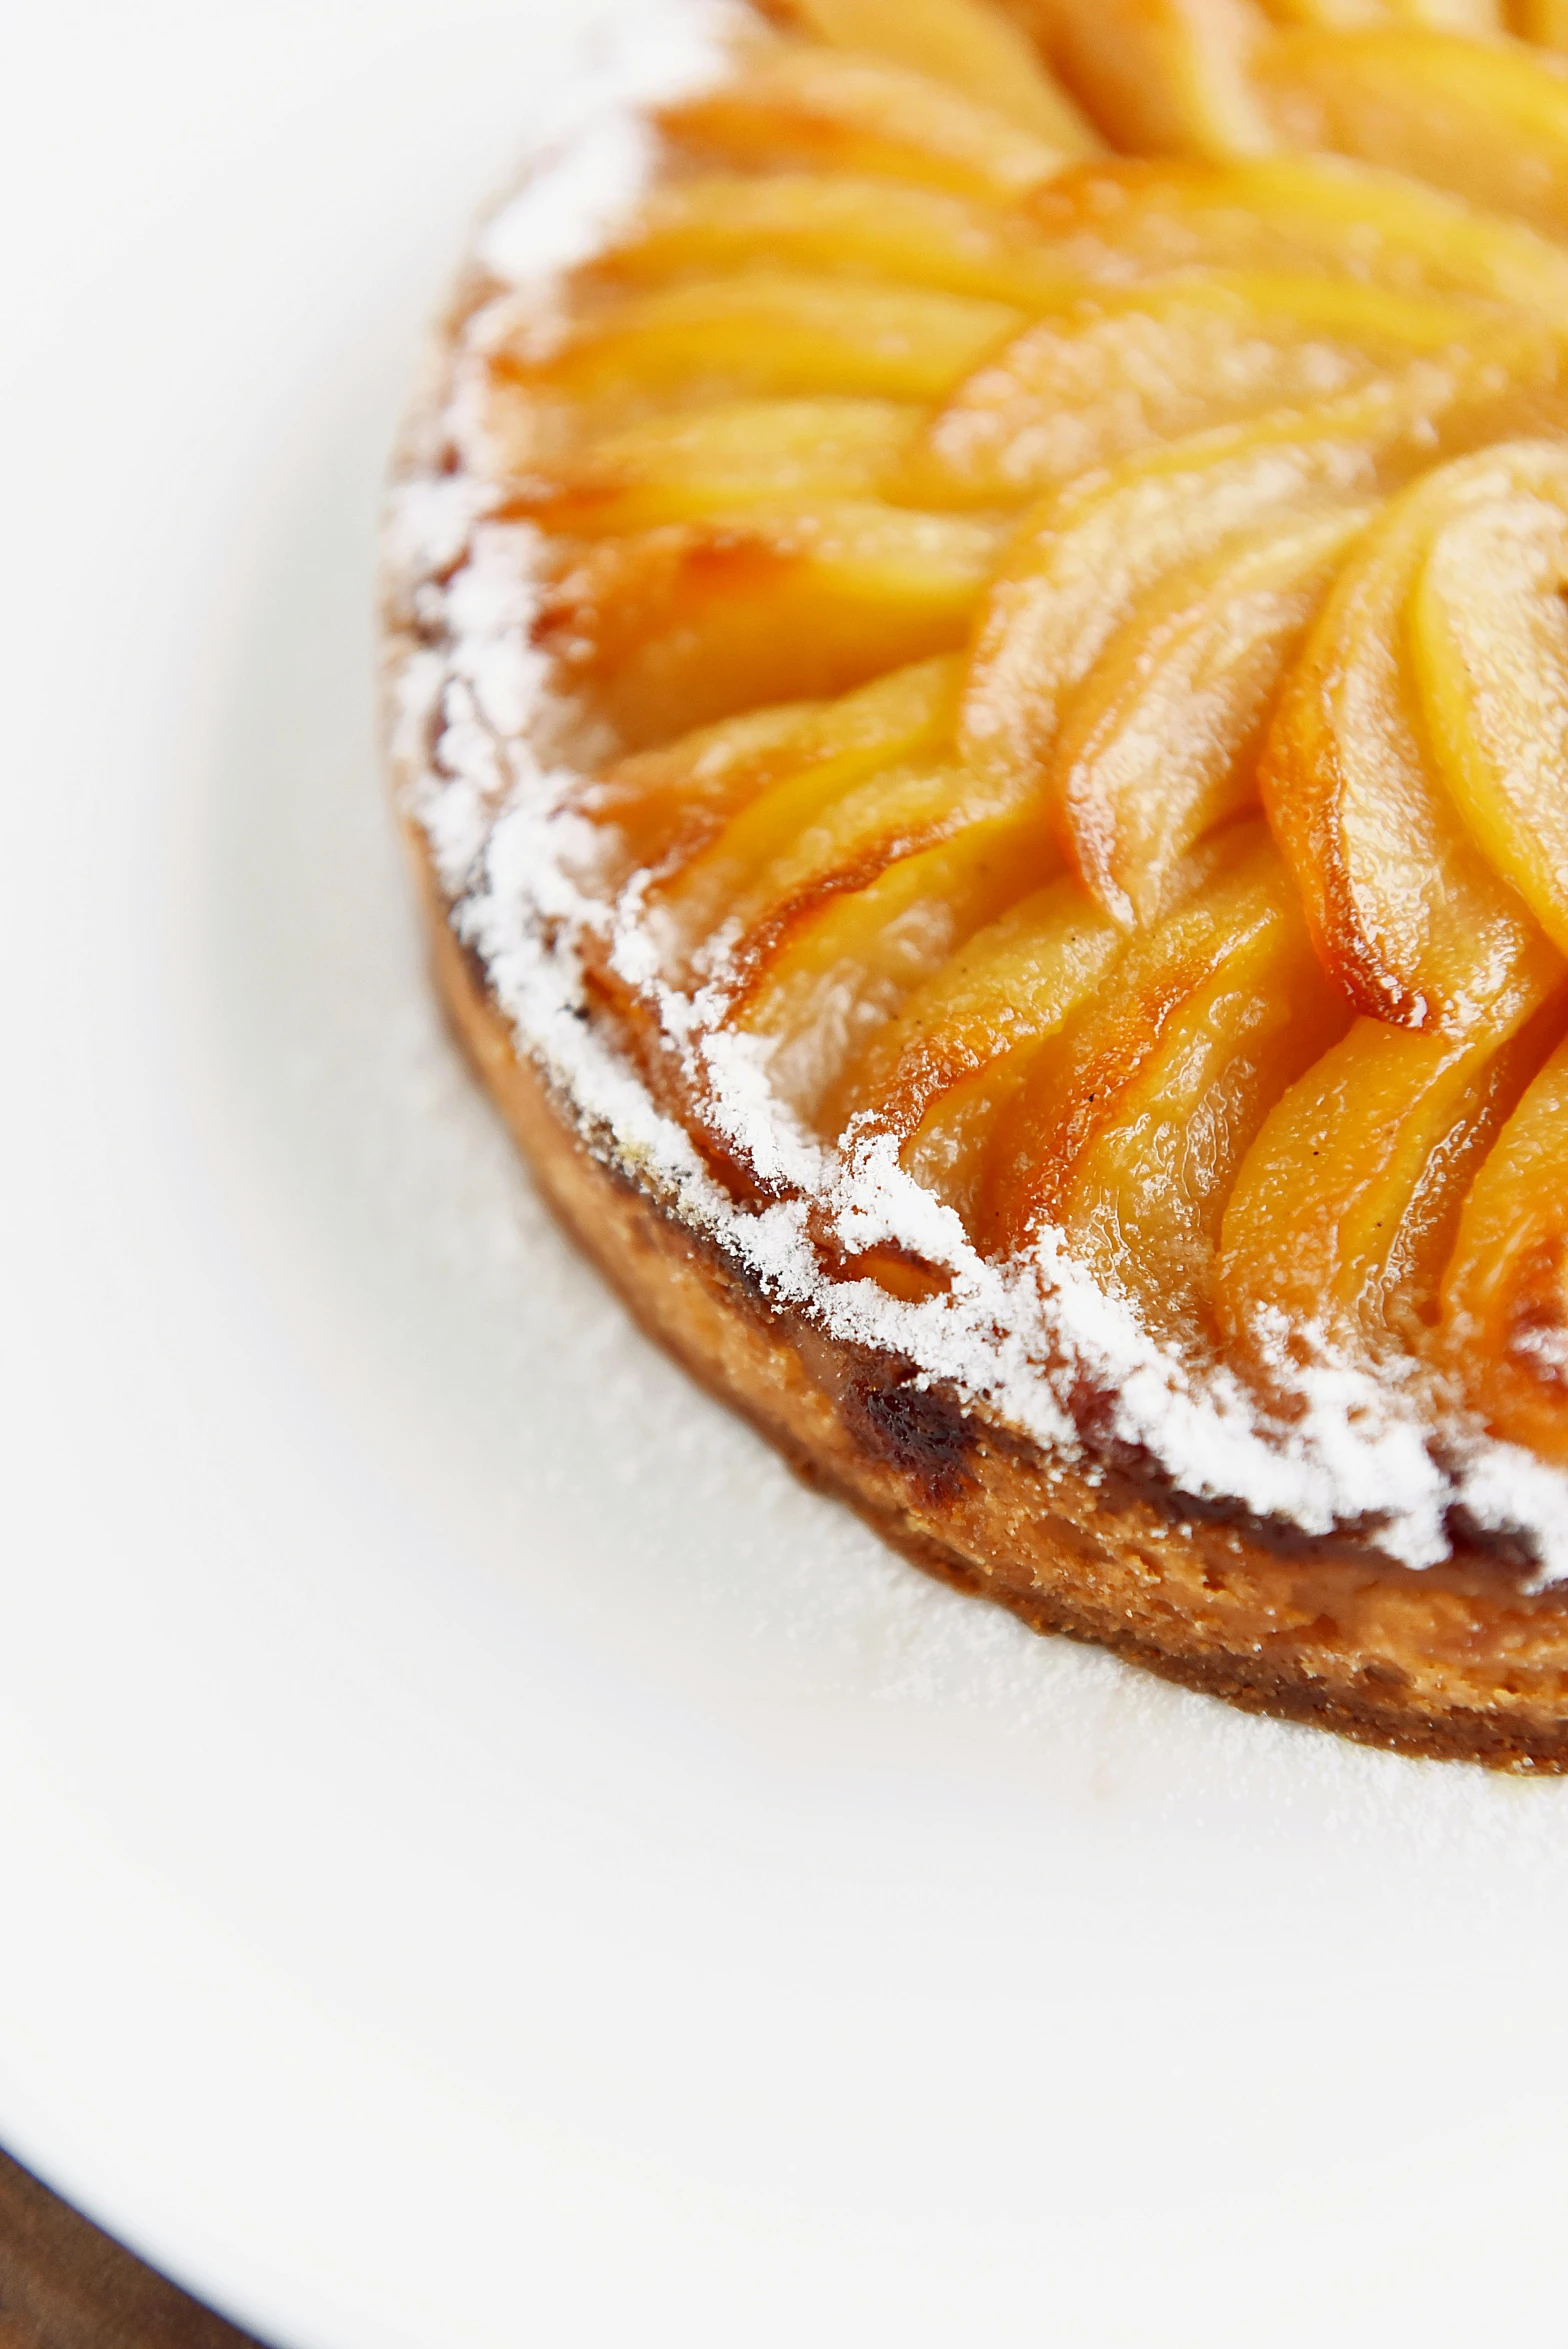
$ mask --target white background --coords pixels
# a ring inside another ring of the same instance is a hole
[[[928,1585],[781,1468],[642,1343],[550,1229],[429,1011],[373,755],[369,613],[376,487],[424,318],[480,198],[505,176],[586,16],[568,0],[142,0],[0,13],[0,418],[4,431],[5,854],[0,861],[0,1252],[0,2139],[196,2288],[291,2349],[603,2342],[1217,2345],[1560,2337],[1568,2252],[1568,1791],[1368,1755],[1181,1696]]]

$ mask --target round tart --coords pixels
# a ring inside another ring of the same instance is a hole
[[[1424,1754],[1568,1768],[1568,84],[1546,0],[1506,28],[1487,1],[1019,0],[794,0],[771,18],[667,3],[631,19],[574,126],[485,227],[443,327],[396,472],[385,589],[391,755],[447,1008],[554,1203],[641,1317],[696,1372],[919,1562],[1020,1612],[1235,1701]]]

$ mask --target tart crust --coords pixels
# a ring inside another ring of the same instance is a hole
[[[908,1559],[956,1587],[1000,1601],[1034,1628],[1097,1644],[1168,1679],[1252,1711],[1319,1725],[1373,1746],[1517,1771],[1568,1772],[1568,1593],[1528,1591],[1526,1571],[1503,1556],[1461,1546],[1444,1565],[1415,1572],[1350,1541],[1334,1550],[1286,1530],[1249,1525],[1166,1487],[1138,1460],[1094,1474],[1057,1460],[938,1385],[915,1384],[899,1361],[827,1336],[802,1310],[775,1304],[713,1238],[681,1223],[580,1121],[515,1040],[477,957],[457,939],[423,831],[404,823],[430,939],[433,977],[454,1033],[566,1229],[610,1279],[641,1325],[713,1393],[742,1412],[809,1483],[833,1490]]]

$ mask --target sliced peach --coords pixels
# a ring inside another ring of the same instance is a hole
[[[1444,1275],[1434,1351],[1492,1433],[1562,1465],[1568,1465],[1568,1141],[1568,1044],[1560,1044],[1523,1096],[1479,1171],[1463,1207],[1454,1254]]]
[[[996,533],[979,522],[846,504],[791,518],[759,516],[745,523],[671,526],[593,543],[544,597],[534,640],[558,661],[564,683],[591,688],[596,705],[629,748],[645,746],[761,702],[841,692],[881,672],[955,647],[963,640],[994,561]]]
[[[593,267],[597,280],[651,285],[766,265],[872,278],[1002,301],[1028,312],[1059,307],[1082,289],[1081,277],[1053,256],[1041,231],[1018,209],[952,193],[842,174],[785,172],[770,175],[710,174],[653,189],[624,235]]]
[[[1275,1098],[1345,1025],[1345,1014],[1317,970],[1287,875],[1260,826],[1228,842],[1211,878],[1155,928],[1134,941],[1099,994],[1082,1006],[1037,1060],[994,1134],[979,1208],[984,1244],[1006,1256],[1024,1247],[1047,1224],[1067,1234],[1075,1256],[1129,1294],[1159,1325],[1192,1324],[1200,1317],[1222,1213],[1238,1164]]]
[[[1023,524],[984,602],[960,734],[964,756],[1021,789],[1039,788],[1069,690],[1081,682],[1142,595],[1180,565],[1202,560],[1228,537],[1292,508],[1387,488],[1451,449],[1463,449],[1503,432],[1536,428],[1564,407],[1559,339],[1531,325],[1507,325],[1313,408],[1279,411],[1131,456],[1108,473],[1047,497]]]
[[[923,412],[900,402],[824,398],[815,400],[738,402],[653,419],[597,439],[556,466],[535,468],[516,488],[509,508],[533,515],[554,532],[591,536],[640,530],[666,523],[875,498],[907,475],[906,455]]]
[[[959,90],[1065,154],[1090,153],[1098,143],[1087,122],[1047,72],[1038,52],[1021,29],[985,0],[788,0],[788,13],[816,37],[836,47],[880,56]]]
[[[1551,51],[1568,51],[1568,0],[1515,0],[1510,12],[1512,29],[1527,40]]]
[[[730,1023],[774,1041],[769,1081],[798,1111],[810,1118],[878,1028],[891,1018],[915,987],[941,967],[971,934],[1045,881],[1060,863],[1052,842],[1037,822],[1000,818],[970,824],[952,838],[896,861],[866,886],[804,909],[771,955],[754,960],[740,1001],[727,1014]]]
[[[1568,450],[1524,444],[1495,452],[1499,480],[1494,494],[1451,515],[1434,538],[1411,612],[1412,651],[1426,720],[1445,784],[1483,855],[1524,900],[1561,951],[1568,953],[1568,542]]]
[[[1552,986],[1518,989],[1497,1016],[1458,1039],[1438,1033],[1416,1034],[1364,1017],[1286,1094],[1270,1115],[1241,1168],[1224,1220],[1215,1296],[1222,1330],[1233,1345],[1279,1380],[1319,1349],[1356,1352],[1420,1336],[1433,1302],[1466,1187],[1542,1056],[1542,1004],[1550,1005]]]
[[[1068,703],[1047,786],[1074,868],[1100,904],[1120,923],[1154,919],[1180,858],[1204,833],[1257,800],[1256,752],[1281,676],[1346,549],[1368,524],[1373,508],[1353,507],[1281,520],[1265,532],[1227,543],[1217,554],[1167,580],[1142,604]]]
[[[1027,210],[1051,239],[1062,265],[1091,277],[1112,278],[1199,265],[1326,273],[1332,277],[1410,293],[1453,293],[1509,304],[1555,320],[1568,304],[1568,257],[1535,231],[1391,171],[1337,157],[1286,154],[1227,165],[1119,160],[1075,168],[1029,198]]]
[[[891,1133],[910,1172],[963,1211],[968,1206],[992,1122],[1038,1052],[1111,965],[1122,943],[1114,927],[1065,878],[1045,886],[981,931],[908,999],[898,1017],[876,1035],[861,1061],[850,1069],[822,1112],[825,1124],[844,1132],[846,1141]]]
[[[1558,61],[1515,41],[1478,42],[1445,32],[1390,27],[1352,32],[1301,30],[1280,34],[1257,54],[1257,81],[1280,133],[1292,143],[1360,157],[1457,192],[1479,205],[1517,216],[1555,234],[1568,228],[1568,77]]]
[[[1366,393],[1220,430],[1125,460],[1110,473],[1046,498],[1020,530],[984,601],[959,731],[964,756],[1019,791],[1042,790],[1067,697],[1084,679],[1144,596],[1181,567],[1202,562],[1231,538],[1286,512],[1348,500],[1376,485],[1375,435],[1391,441],[1401,420],[1401,385],[1373,384]]]
[[[1212,271],[1111,298],[1104,315],[1042,321],[999,351],[954,391],[932,420],[910,478],[936,502],[996,503],[1042,492],[1131,452],[1278,407],[1314,403],[1368,380],[1377,370],[1458,341],[1477,324],[1475,311],[1460,303],[1321,278]]]
[[[950,753],[963,663],[951,654],[898,670],[833,701],[807,701],[753,711],[692,733],[667,746],[627,756],[586,787],[579,802],[595,822],[619,832],[623,847],[622,872],[689,861],[739,810],[775,785],[806,777],[826,796],[888,765]]]
[[[539,393],[585,397],[676,392],[687,401],[741,391],[856,394],[917,401],[939,397],[1023,322],[1020,313],[1008,305],[955,294],[761,270],[641,293],[567,327],[556,345],[536,351],[526,343],[499,353],[495,367]]]
[[[665,130],[683,143],[742,166],[798,165],[902,179],[984,197],[1013,197],[1051,177],[1065,159],[1065,152],[949,86],[901,66],[809,45],[780,42],[747,59],[738,73],[661,111]]]
[[[1274,142],[1267,118],[1253,95],[1248,70],[1251,51],[1267,23],[1248,0],[1030,0],[1025,15],[1057,73],[1112,144],[1134,153],[1197,155],[1219,160],[1266,153]]]
[[[1323,964],[1361,1010],[1405,1027],[1461,1030],[1515,983],[1520,970],[1554,962],[1529,912],[1479,853],[1454,808],[1426,736],[1406,625],[1407,610],[1438,530],[1460,511],[1492,500],[1505,476],[1498,456],[1486,452],[1435,471],[1397,499],[1346,562],[1282,694],[1259,769],[1264,804],[1297,881]]]
[[[1333,30],[1351,30],[1384,25],[1419,25],[1479,37],[1495,36],[1504,28],[1497,0],[1269,0],[1269,13],[1278,23]]]

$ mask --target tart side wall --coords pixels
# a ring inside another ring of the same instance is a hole
[[[1526,1771],[1568,1772],[1568,1594],[1523,1595],[1500,1564],[1479,1558],[1417,1575],[1350,1543],[1335,1555],[1274,1549],[1237,1523],[1195,1516],[1191,1500],[1056,1461],[940,1390],[915,1386],[902,1365],[829,1338],[803,1313],[776,1307],[713,1241],[681,1224],[634,1176],[597,1151],[516,1041],[476,959],[456,938],[422,832],[404,823],[429,933],[436,985],[455,1034],[568,1232],[610,1279],[641,1325],[713,1393],[743,1413],[809,1483],[834,1490],[903,1555],[948,1582],[1003,1603],[1033,1627],[1103,1646],[1174,1681],[1253,1711],[1315,1724],[1402,1753]]]

